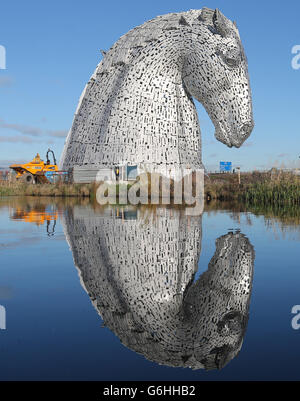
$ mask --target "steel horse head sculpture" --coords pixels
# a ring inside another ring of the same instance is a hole
[[[193,101],[193,97],[203,104],[215,127],[215,137],[229,147],[240,147],[250,134],[254,126],[251,95],[246,58],[236,24],[227,19],[220,11],[204,8],[180,13],[173,13],[157,17],[130,31],[119,39],[108,52],[102,52],[103,58],[83,91],[74,119],[72,127],[68,135],[61,161],[61,168],[68,169],[74,166],[107,167],[129,164],[138,166],[148,164],[154,172],[167,167],[186,167],[195,169],[202,168],[201,153],[201,136],[197,112]]]

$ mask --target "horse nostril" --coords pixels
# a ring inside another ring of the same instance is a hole
[[[250,122],[248,123],[243,124],[241,128],[240,129],[240,133],[242,136],[247,138],[251,133],[253,129],[254,125],[254,123]]]

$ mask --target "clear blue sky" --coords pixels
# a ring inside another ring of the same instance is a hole
[[[299,121],[300,107],[300,71],[292,68],[292,47],[300,43],[300,4],[298,0],[272,1],[208,0],[204,2],[191,0],[154,0],[145,2],[133,0],[122,1],[118,0],[105,1],[99,0],[53,0],[49,2],[33,0],[21,1],[12,0],[1,3],[0,44],[6,48],[6,70],[0,69],[0,166],[4,166],[13,161],[29,161],[38,151],[43,157],[49,146],[54,149],[59,159],[64,143],[64,133],[70,128],[77,103],[81,92],[101,57],[100,49],[108,49],[123,34],[132,28],[158,15],[203,7],[218,8],[230,19],[236,20],[248,59],[250,77],[253,94],[254,117],[256,125],[251,136],[241,149],[229,149],[214,138],[214,128],[203,108],[197,104],[203,139],[203,160],[208,169],[216,168],[220,160],[231,161],[243,169],[268,168],[276,164],[290,166],[297,163],[300,168]]]

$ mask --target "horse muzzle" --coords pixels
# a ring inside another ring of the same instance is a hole
[[[218,140],[228,146],[229,148],[234,147],[239,148],[250,135],[254,127],[254,123],[253,120],[247,122],[243,124],[238,128],[234,129],[230,129],[225,131],[224,128],[219,125],[217,129],[216,128],[215,136]]]

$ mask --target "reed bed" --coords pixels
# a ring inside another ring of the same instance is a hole
[[[300,205],[300,177],[292,173],[287,173],[280,171],[273,171],[266,173],[245,173],[241,174],[241,183],[239,184],[237,174],[227,174],[211,175],[205,178],[205,193],[207,199],[226,201],[240,201],[240,202],[253,205],[258,204],[277,204]]]
[[[0,196],[46,196],[51,197],[55,196],[70,197],[91,197],[95,190],[95,184],[61,184],[63,183],[55,184],[40,184],[34,185],[19,183],[0,183]]]
[[[237,174],[210,174],[205,176],[205,184],[204,188],[205,198],[209,201],[213,200],[224,201],[234,201],[249,205],[275,205],[279,204],[296,205],[300,205],[300,176],[290,173],[283,172],[278,170],[273,170],[267,173],[256,172],[248,173],[241,173],[240,180],[240,184]],[[0,196],[34,196],[67,197],[86,197],[95,200],[97,189],[100,183],[86,184],[66,184],[62,183],[54,184],[45,184],[31,185],[20,183],[15,183],[2,182],[0,185]],[[171,192],[170,197],[172,200],[172,191],[174,187],[174,183],[172,181],[170,186]],[[119,194],[119,183],[116,186],[116,193]],[[150,178],[149,183],[148,193],[150,193],[151,180]],[[161,192],[163,184],[160,184],[159,192]]]

